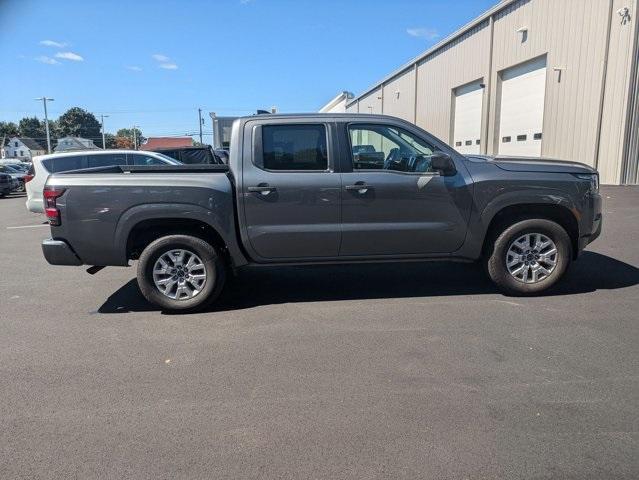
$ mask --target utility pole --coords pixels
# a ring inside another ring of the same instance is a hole
[[[45,120],[45,125],[47,141],[47,153],[51,154],[51,143],[49,126],[47,108],[47,101],[54,101],[54,99],[43,96],[43,97],[35,99],[37,101],[43,101]]]
[[[137,126],[135,125],[134,124],[132,129],[133,139],[133,144],[134,150],[137,150],[137,132],[136,130]]]
[[[101,118],[102,134],[103,149],[106,149],[105,137],[104,118],[108,118],[110,116],[101,114]]]
[[[198,108],[199,124],[199,136],[200,144],[204,143],[203,142],[202,125],[203,125],[202,110],[201,108]]]

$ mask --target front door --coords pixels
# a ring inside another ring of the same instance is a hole
[[[342,149],[342,155],[349,155],[342,176],[342,238],[340,256],[385,255],[391,256],[448,253],[457,250],[462,244],[465,237],[469,196],[463,176],[458,172],[455,176],[445,177],[432,170],[429,158],[436,148],[412,133],[393,124],[351,124],[344,129],[350,149]]]
[[[330,123],[284,123],[280,120],[272,124],[266,123],[252,127],[249,121],[244,134],[252,139],[252,153],[243,156],[243,166],[241,196],[248,247],[256,258],[266,260],[285,260],[322,258],[338,256],[340,236],[339,212],[340,178],[333,170]]]

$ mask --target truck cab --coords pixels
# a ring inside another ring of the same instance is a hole
[[[242,239],[252,260],[261,262],[306,261],[313,259],[348,259],[451,254],[463,244],[470,213],[472,180],[463,164],[463,158],[447,147],[436,139],[415,130],[415,126],[387,117],[351,119],[311,116],[301,117],[261,116],[236,123],[238,131],[232,138],[243,139],[244,144],[231,149],[231,166],[243,173],[235,178]],[[433,164],[433,157],[446,159],[449,168],[445,171]]]

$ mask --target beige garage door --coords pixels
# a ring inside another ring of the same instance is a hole
[[[502,73],[501,95],[499,147],[499,154],[504,155],[540,157],[542,149],[544,104],[546,84],[546,59],[544,57],[507,70]]]
[[[481,121],[483,98],[483,89],[480,81],[455,89],[454,131],[454,141],[453,145],[456,150],[464,154],[480,154]]]

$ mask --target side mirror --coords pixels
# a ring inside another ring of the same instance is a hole
[[[444,176],[451,176],[455,175],[457,171],[453,160],[449,155],[441,151],[437,151],[432,154],[431,158],[431,168],[436,171],[438,171]]]

